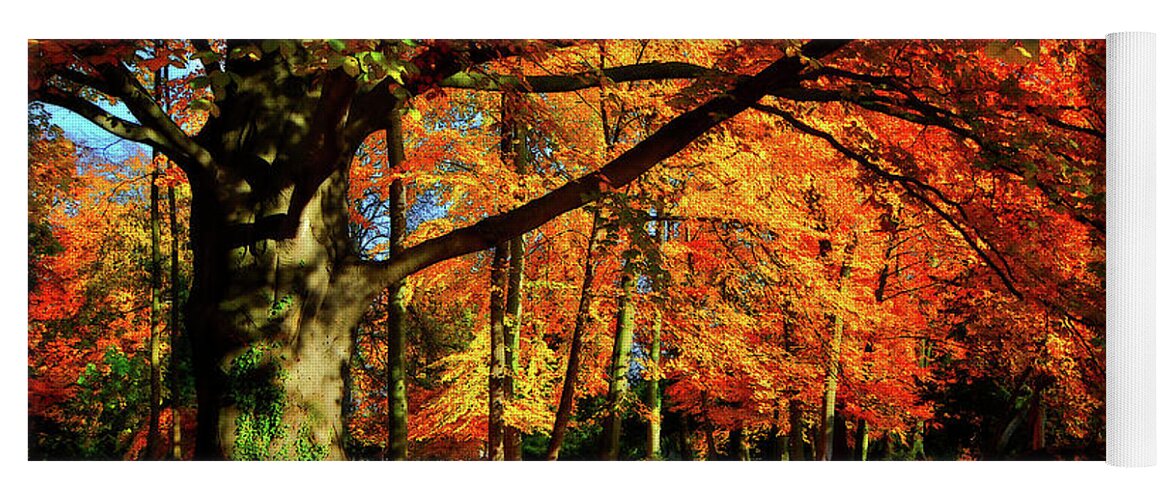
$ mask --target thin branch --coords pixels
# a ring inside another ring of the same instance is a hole
[[[847,147],[831,134],[804,123],[786,111],[768,105],[752,105],[754,109],[781,117],[797,129],[821,139],[845,156],[883,178],[901,185],[908,194],[921,202],[943,219],[958,232],[968,245],[997,275],[1010,293],[1019,299],[1024,297],[1014,284],[1006,260],[991,243],[979,235],[975,228],[970,228],[960,224],[955,218],[920,190],[925,188],[939,195],[938,191],[916,179],[888,172],[864,156]],[[985,245],[996,254],[1001,264],[996,263],[984,248]]]

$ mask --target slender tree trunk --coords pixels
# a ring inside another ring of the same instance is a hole
[[[915,423],[911,448],[911,460],[926,460],[924,441],[926,432],[926,427],[924,421],[919,421]],[[918,362],[920,367],[924,368],[928,365],[931,354],[930,346],[927,339],[923,339],[920,343],[920,349]]]
[[[525,238],[522,234],[509,242],[510,254],[508,277],[508,290],[506,304],[505,339],[506,346],[505,355],[508,368],[505,383],[505,399],[511,402],[516,398],[516,375],[519,371],[520,333],[522,324],[522,305],[526,252]],[[518,106],[507,93],[502,93],[502,130],[501,153],[505,163],[512,162],[515,166],[517,174],[522,177],[528,174],[528,166],[531,161],[531,152],[528,145],[526,128],[517,118]],[[521,435],[516,428],[506,425],[504,431],[505,460],[521,460]]]
[[[856,440],[859,460],[864,462],[868,460],[869,447],[870,443],[869,432],[869,425],[867,420],[863,419],[859,422],[857,433],[857,438]]]
[[[613,348],[610,366],[610,381],[607,402],[607,412],[603,433],[603,447],[601,456],[603,460],[617,460],[620,455],[620,443],[622,422],[628,385],[627,374],[629,370],[630,356],[634,325],[634,312],[632,300],[634,278],[629,271],[624,270],[621,281]]]
[[[557,460],[573,413],[575,388],[580,369],[584,334],[589,322],[589,313],[592,296],[591,292],[594,279],[594,265],[593,260],[600,223],[598,214],[595,212],[587,245],[586,254],[583,263],[583,279],[577,312],[575,318],[567,366],[549,445],[546,455],[546,460]]]
[[[844,327],[841,316],[835,314],[832,319],[833,331],[829,349],[829,355],[823,402],[823,411],[821,417],[821,437],[818,449],[818,460],[832,461],[834,432],[833,433],[835,415],[836,397],[840,367],[839,361],[842,334]]]
[[[182,447],[182,438],[181,399],[182,389],[179,377],[180,316],[179,281],[179,244],[177,216],[178,212],[176,193],[173,185],[168,185],[167,198],[169,203],[168,220],[170,235],[169,333],[170,353],[168,364],[169,385],[171,409],[171,444],[170,457],[174,460],[181,460],[183,456]],[[168,112],[171,106],[169,89],[167,85],[169,78],[169,67],[164,66],[157,74],[156,92],[160,106],[164,112]]]
[[[649,357],[653,367],[652,376],[648,379],[646,391],[648,411],[646,458],[650,460],[661,460],[662,395],[660,388],[660,380],[662,376],[661,356],[662,342],[663,310],[661,306],[655,309],[651,335],[651,341],[649,347]],[[660,247],[667,242],[668,221],[659,221],[657,232]]]
[[[179,240],[177,236],[177,217],[176,196],[174,186],[169,186],[167,195],[170,202],[169,223],[171,230],[170,281],[170,343],[169,376],[171,399],[171,411],[172,443],[171,458],[175,460],[182,460],[181,404],[181,384],[178,376],[179,368],[180,311],[179,306],[179,265],[178,250]]]
[[[404,460],[408,458],[408,404],[406,382],[406,311],[405,284],[400,281],[392,284],[388,289],[387,321],[388,355],[387,365],[388,411],[388,440],[386,458],[390,460]],[[392,190],[402,191],[401,185],[397,188],[392,186]]]
[[[661,353],[662,313],[661,309],[656,309],[652,329],[652,338],[649,346],[651,363],[654,368],[653,374],[647,382],[646,392],[647,396],[648,418],[646,454],[646,460],[661,460],[661,439],[662,399],[659,385]]]
[[[834,427],[833,455],[838,460],[853,460],[854,454],[849,442],[849,429],[845,417],[839,412],[835,414]]]
[[[800,461],[805,460],[803,419],[801,405],[795,394],[788,399],[789,434],[781,442],[783,460]],[[794,346],[792,340],[792,322],[787,318],[782,324],[782,340],[785,351],[790,355],[794,355]]]
[[[884,253],[884,264],[879,273],[878,280],[874,293],[875,301],[880,304],[885,300],[885,291],[892,272],[889,262],[897,247],[897,230],[899,223],[896,219],[891,219],[892,228],[888,237],[888,244]],[[859,460],[864,462],[868,460],[870,440],[869,433],[869,424],[867,420],[861,419],[858,425],[856,439]],[[862,368],[869,372],[868,365]]]
[[[714,427],[709,420],[703,423],[703,430],[705,434],[705,439],[707,452],[705,460],[710,461],[716,461],[722,459],[717,447],[714,434]]]
[[[407,304],[404,289],[405,283],[401,280],[388,286],[387,322],[388,355],[387,366],[388,414],[388,438],[386,458],[390,460],[405,460],[408,456],[408,405],[406,385]],[[406,196],[404,182],[400,177],[391,182],[388,195],[390,227],[389,232],[390,255],[395,257],[404,251],[406,224]],[[399,166],[405,159],[401,109],[395,109],[391,114],[386,132],[386,140],[388,156],[388,170]]]
[[[151,304],[149,326],[150,395],[148,433],[144,454],[145,458],[154,459],[158,457],[160,447],[161,385],[161,351],[160,346],[162,306],[162,260],[160,248],[160,197],[158,183],[160,172],[161,154],[156,150],[152,155],[150,178],[150,236],[151,240],[150,289]],[[163,84],[163,71],[155,72],[155,96],[161,95]]]
[[[775,433],[776,442],[773,444],[776,448],[776,460],[785,461],[791,461],[791,446],[790,442],[792,438],[791,435],[779,433],[779,427]]]
[[[1030,428],[1030,451],[1035,452],[1039,452],[1044,450],[1046,445],[1045,432],[1045,409],[1039,388],[1034,394],[1033,401],[1029,414]]]
[[[159,189],[157,185],[159,174],[157,167],[159,154],[152,163],[150,195],[151,209],[150,231],[151,237],[151,303],[149,348],[150,370],[150,401],[147,443],[144,453],[150,458],[155,458],[159,448],[160,434],[161,392],[161,351],[160,347],[162,304],[162,279],[160,241]]]
[[[835,411],[837,400],[837,393],[840,370],[840,361],[841,345],[844,329],[844,321],[840,314],[832,314],[832,335],[829,350],[823,405],[820,445],[818,451],[818,459],[828,461],[833,459]],[[850,242],[845,249],[839,280],[839,291],[843,291],[851,273],[851,265],[850,261],[854,243]]]
[[[924,441],[926,428],[924,422],[920,421],[915,424],[913,433],[914,435],[911,447],[911,460],[925,460],[926,456],[925,454]]]
[[[519,372],[520,344],[520,333],[522,317],[522,293],[526,252],[524,238],[522,236],[509,241],[510,255],[508,278],[508,289],[505,308],[505,360],[507,366],[505,384],[505,398],[511,405],[517,397],[516,390],[516,377]],[[505,459],[513,461],[521,460],[521,434],[514,426],[506,424],[504,430]]]
[[[170,280],[170,338],[171,350],[169,364],[169,376],[171,399],[171,409],[172,442],[171,459],[182,460],[181,401],[182,387],[178,376],[179,370],[180,320],[179,293],[179,264],[178,249],[179,245],[175,188],[171,185],[168,189],[168,198],[170,202],[169,224],[171,229]]]
[[[490,344],[489,405],[488,438],[488,460],[499,461],[505,459],[504,444],[504,420],[506,367],[505,348],[505,309],[507,277],[508,242],[496,247],[490,273],[490,329],[491,339]]]
[[[790,460],[797,461],[803,461],[806,459],[804,434],[803,413],[801,403],[794,399],[790,399],[789,404],[790,434],[789,444],[790,446],[789,454]]]

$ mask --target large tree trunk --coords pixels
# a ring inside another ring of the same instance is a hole
[[[388,440],[386,458],[390,460],[405,460],[408,456],[408,406],[406,384],[406,366],[407,306],[404,290],[404,280],[391,283],[388,290],[387,325],[388,353],[387,366],[388,412]],[[406,199],[404,181],[400,178],[392,181],[388,194],[390,227],[389,241],[391,257],[402,253],[405,247],[406,217]],[[397,109],[390,114],[386,138],[389,170],[404,162],[405,155],[401,117],[401,110]]]
[[[202,458],[265,459],[344,459],[342,444],[343,375],[352,349],[352,331],[370,299],[359,273],[342,272],[350,256],[344,168],[335,172],[319,182],[289,181],[255,186],[239,179],[213,191],[195,183],[190,231],[194,248],[194,275],[187,317],[196,370],[199,409],[196,453]]]
[[[201,458],[263,459],[342,459],[344,382],[352,349],[355,327],[380,288],[373,288],[350,244],[347,199],[349,162],[365,134],[349,134],[342,126],[357,84],[341,71],[313,78],[294,75],[293,67],[309,54],[297,50],[286,57],[275,51],[256,59],[231,60],[231,84],[218,102],[218,116],[209,117],[183,159],[193,192],[190,228],[193,256],[192,286],[187,307],[187,331],[192,345],[198,403],[197,455]]]

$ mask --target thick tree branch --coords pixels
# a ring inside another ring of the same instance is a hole
[[[596,72],[584,72],[568,75],[548,75],[526,76],[500,75],[463,71],[447,77],[439,85],[443,87],[491,91],[510,90],[527,92],[550,93],[569,92],[597,86],[604,80],[614,83],[648,80],[681,79],[691,79],[709,75],[722,75],[726,73],[691,64],[679,62],[663,62],[661,63],[645,63],[609,68]]]
[[[54,69],[50,74],[80,86],[87,87],[110,96],[116,96],[116,91],[110,83],[94,76],[75,70],[67,68]]]
[[[122,119],[107,112],[95,104],[70,93],[51,87],[43,87],[34,91],[30,91],[29,99],[58,106],[70,110],[113,135],[120,138],[144,144],[165,152],[170,150],[170,145],[157,131]]]
[[[99,67],[103,80],[109,83],[112,96],[119,98],[142,124],[158,133],[167,142],[168,156],[186,170],[189,175],[196,173],[191,167],[197,166],[203,169],[211,169],[214,162],[211,154],[183,131],[158,104],[149,91],[143,88],[129,70],[120,64],[113,64]]]
[[[619,188],[631,182],[659,162],[675,154],[707,131],[749,107],[771,91],[798,84],[801,73],[807,66],[805,58],[820,58],[833,52],[848,42],[837,40],[819,40],[807,43],[803,48],[802,56],[785,57],[775,62],[756,75],[736,85],[728,92],[720,95],[700,106],[673,119],[653,134],[595,172],[571,181],[541,197],[506,213],[492,216],[472,226],[459,229],[412,247],[393,259],[377,263],[369,262],[362,264],[370,286],[366,292],[371,296],[386,285],[440,261],[488,248],[537,228],[555,217],[594,201],[603,191]]]

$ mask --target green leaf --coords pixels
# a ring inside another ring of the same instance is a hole
[[[208,50],[210,51],[202,51],[195,54],[196,58],[201,60],[205,66],[210,64],[214,64],[220,60],[220,56],[217,52]]]
[[[370,63],[384,65],[387,63],[387,59],[383,53],[376,51],[371,51],[363,53],[364,60]]]
[[[189,106],[190,109],[200,111],[207,111],[214,117],[218,117],[220,113],[218,106],[214,103],[206,99],[199,99],[193,100]]]
[[[388,75],[396,82],[401,85],[404,84],[403,76],[404,66],[398,61],[392,61],[388,63],[387,71]]]
[[[346,44],[342,40],[334,39],[328,39],[327,43],[334,51],[341,52],[345,50]]]
[[[210,101],[206,99],[201,98],[191,101],[189,107],[190,109],[200,111],[208,111],[212,105]]]
[[[352,77],[356,77],[361,71],[360,63],[356,58],[351,56],[347,56],[343,61],[341,66],[344,72],[348,75]]]

